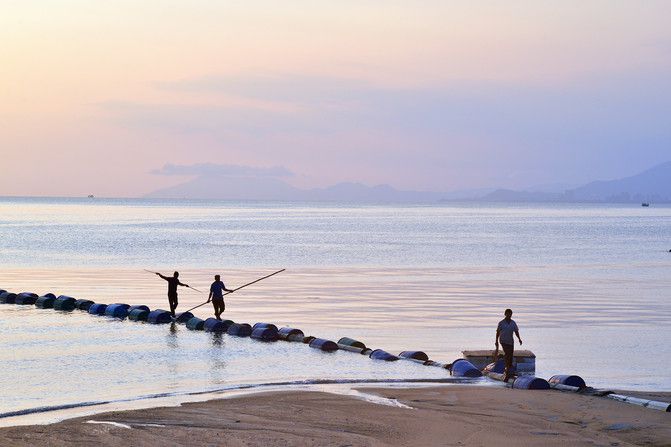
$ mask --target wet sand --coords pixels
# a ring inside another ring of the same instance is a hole
[[[299,391],[264,393],[170,407],[107,413],[65,421],[51,425],[12,427],[0,429],[0,446],[48,445],[53,446],[86,445],[119,446],[182,446],[205,445],[246,446],[482,446],[505,445],[528,446],[582,446],[671,445],[671,414],[604,399],[554,391],[530,391],[468,386],[399,389],[361,389],[363,393],[372,394],[389,399],[386,406],[354,397],[321,392]],[[657,397],[671,398],[671,393],[657,393]]]

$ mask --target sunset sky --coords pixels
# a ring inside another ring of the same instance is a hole
[[[0,1],[0,149],[2,156],[0,195],[64,195],[137,196],[190,179],[199,172],[192,165],[213,164],[232,165],[221,172],[278,172],[286,181],[301,187],[324,186],[343,181],[389,184],[402,189],[445,191],[485,187],[518,187],[555,183],[569,184],[625,176],[671,159],[671,1],[528,1],[494,2],[322,0],[177,1],[5,0]],[[181,168],[167,175],[166,163]]]

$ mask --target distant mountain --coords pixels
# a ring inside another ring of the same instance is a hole
[[[636,175],[616,180],[606,181],[595,181],[578,188],[566,191],[565,198],[570,201],[589,202],[640,202],[644,201],[655,202],[671,202],[671,161],[656,166]]]
[[[484,195],[477,200],[481,201],[502,202],[582,202],[613,203],[636,203],[644,202],[671,203],[671,162],[666,162],[635,175],[620,179],[608,181],[595,181],[580,187],[568,190],[562,193],[531,191],[519,191],[500,189]]]
[[[407,203],[414,202],[425,203],[436,202],[443,196],[439,193],[427,192],[405,191],[398,190],[388,185],[367,186],[359,183],[340,183],[326,188],[310,189],[301,189],[294,187],[283,181],[272,177],[232,176],[219,176],[201,175],[187,182],[171,187],[158,190],[146,195],[147,198],[155,198],[235,200],[278,201],[330,201],[361,203],[387,202],[396,203],[403,202]]]
[[[486,189],[458,191],[447,193],[408,191],[398,190],[388,185],[369,186],[359,183],[340,183],[325,188],[307,189],[297,188],[272,175],[263,175],[265,171],[259,173],[250,168],[245,171],[237,167],[235,172],[248,175],[232,175],[227,170],[225,175],[215,175],[206,172],[185,183],[155,191],[147,195],[148,198],[178,198],[227,200],[286,201],[312,201],[366,203],[431,203],[463,200],[493,202],[637,202],[671,203],[671,162],[666,162],[638,174],[617,180],[592,182],[582,186],[561,192],[556,190],[560,185],[544,185],[521,191],[506,189]]]

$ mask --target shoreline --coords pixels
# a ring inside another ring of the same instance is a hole
[[[344,445],[359,446],[398,445],[492,445],[504,439],[511,445],[619,445],[623,444],[671,445],[671,414],[601,398],[554,391],[524,391],[498,387],[453,385],[404,388],[357,387],[348,395],[312,390],[276,390],[181,404],[177,406],[99,413],[46,425],[17,426],[0,428],[0,445],[23,446],[42,444],[46,435],[51,446],[95,443],[106,446],[134,445],[141,446],[180,445]],[[671,398],[671,393],[637,394],[643,397]]]

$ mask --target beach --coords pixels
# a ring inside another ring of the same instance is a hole
[[[387,403],[374,403],[358,397],[321,392],[299,391],[260,393],[238,397],[183,404],[179,406],[106,413],[64,421],[50,425],[12,427],[0,429],[0,445],[17,447],[38,445],[61,446],[71,445],[132,446],[183,446],[206,445],[243,446],[455,446],[463,445],[476,446],[506,445],[527,446],[624,446],[630,445],[671,446],[670,414],[600,398],[553,391],[530,391],[470,386],[437,387],[393,389],[385,388],[359,389],[363,395],[371,394],[385,398]],[[671,393],[657,393],[653,397],[670,399]]]

